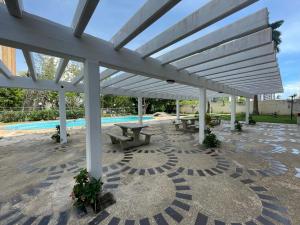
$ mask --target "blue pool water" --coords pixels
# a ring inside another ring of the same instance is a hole
[[[35,122],[21,123],[10,125],[5,126],[5,129],[12,130],[31,130],[46,129],[55,128],[58,124],[59,126],[59,122],[60,121],[57,120],[53,121],[43,121]],[[138,121],[138,116],[125,116],[123,117],[105,117],[101,118],[101,124],[114,123],[131,122]],[[85,119],[81,118],[79,119],[67,120],[67,127],[84,127],[85,125]],[[144,115],[143,120],[149,120],[154,118],[151,116],[145,116]]]

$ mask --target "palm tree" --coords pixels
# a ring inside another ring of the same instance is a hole
[[[273,23],[269,24],[269,27],[272,28],[272,39],[274,43],[274,49],[276,53],[280,52],[280,50],[279,46],[281,43],[282,42],[281,37],[281,32],[277,29],[285,22],[282,20],[280,20]],[[258,115],[259,114],[258,103],[258,96],[256,95],[254,96],[253,105],[253,113],[254,115]]]
[[[274,44],[275,51],[278,52],[280,51],[279,46],[281,43],[282,42],[281,37],[281,32],[277,30],[284,22],[283,20],[281,20],[274,22],[269,25],[272,29],[272,37]]]

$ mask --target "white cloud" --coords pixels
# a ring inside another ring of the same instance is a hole
[[[284,53],[296,53],[300,52],[300,46],[299,44],[300,34],[299,30],[300,26],[300,21],[296,21],[292,22],[288,21],[290,22],[285,25],[284,24],[281,30],[282,34],[282,43],[280,46],[281,52]]]
[[[284,92],[281,96],[281,99],[286,99],[290,96],[294,94],[297,94],[297,99],[300,95],[300,80],[299,82],[291,83],[284,85]]]

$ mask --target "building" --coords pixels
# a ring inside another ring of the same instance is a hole
[[[11,72],[12,74],[16,74],[16,50],[13,48],[8,47],[0,45],[0,59],[7,67]],[[4,0],[0,0],[0,4],[5,4]]]
[[[16,74],[16,49],[0,45],[0,59],[7,67],[11,72],[12,74]]]

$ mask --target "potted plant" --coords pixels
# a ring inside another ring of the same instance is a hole
[[[235,123],[235,131],[241,132],[242,130],[242,124],[240,122],[236,120]]]
[[[217,138],[215,134],[211,132],[212,131],[208,128],[206,128],[204,132],[205,133],[205,137],[203,141],[203,145],[207,148],[212,148],[219,147],[221,143]]]
[[[115,199],[111,193],[107,193],[103,194],[102,191],[103,182],[102,182],[101,178],[97,179],[89,175],[89,174],[86,169],[82,169],[77,176],[74,177],[75,181],[75,186],[74,184],[73,190],[70,196],[71,196],[74,201],[74,206],[85,213],[86,215],[87,211],[86,207],[92,207],[93,211],[96,213],[115,203]]]
[[[249,125],[255,125],[256,123],[256,122],[252,117],[251,115],[249,118]]]
[[[60,125],[57,125],[56,128],[56,133],[51,136],[51,139],[55,140],[58,144],[60,141]],[[67,137],[71,136],[69,135],[71,134],[67,133]]]

